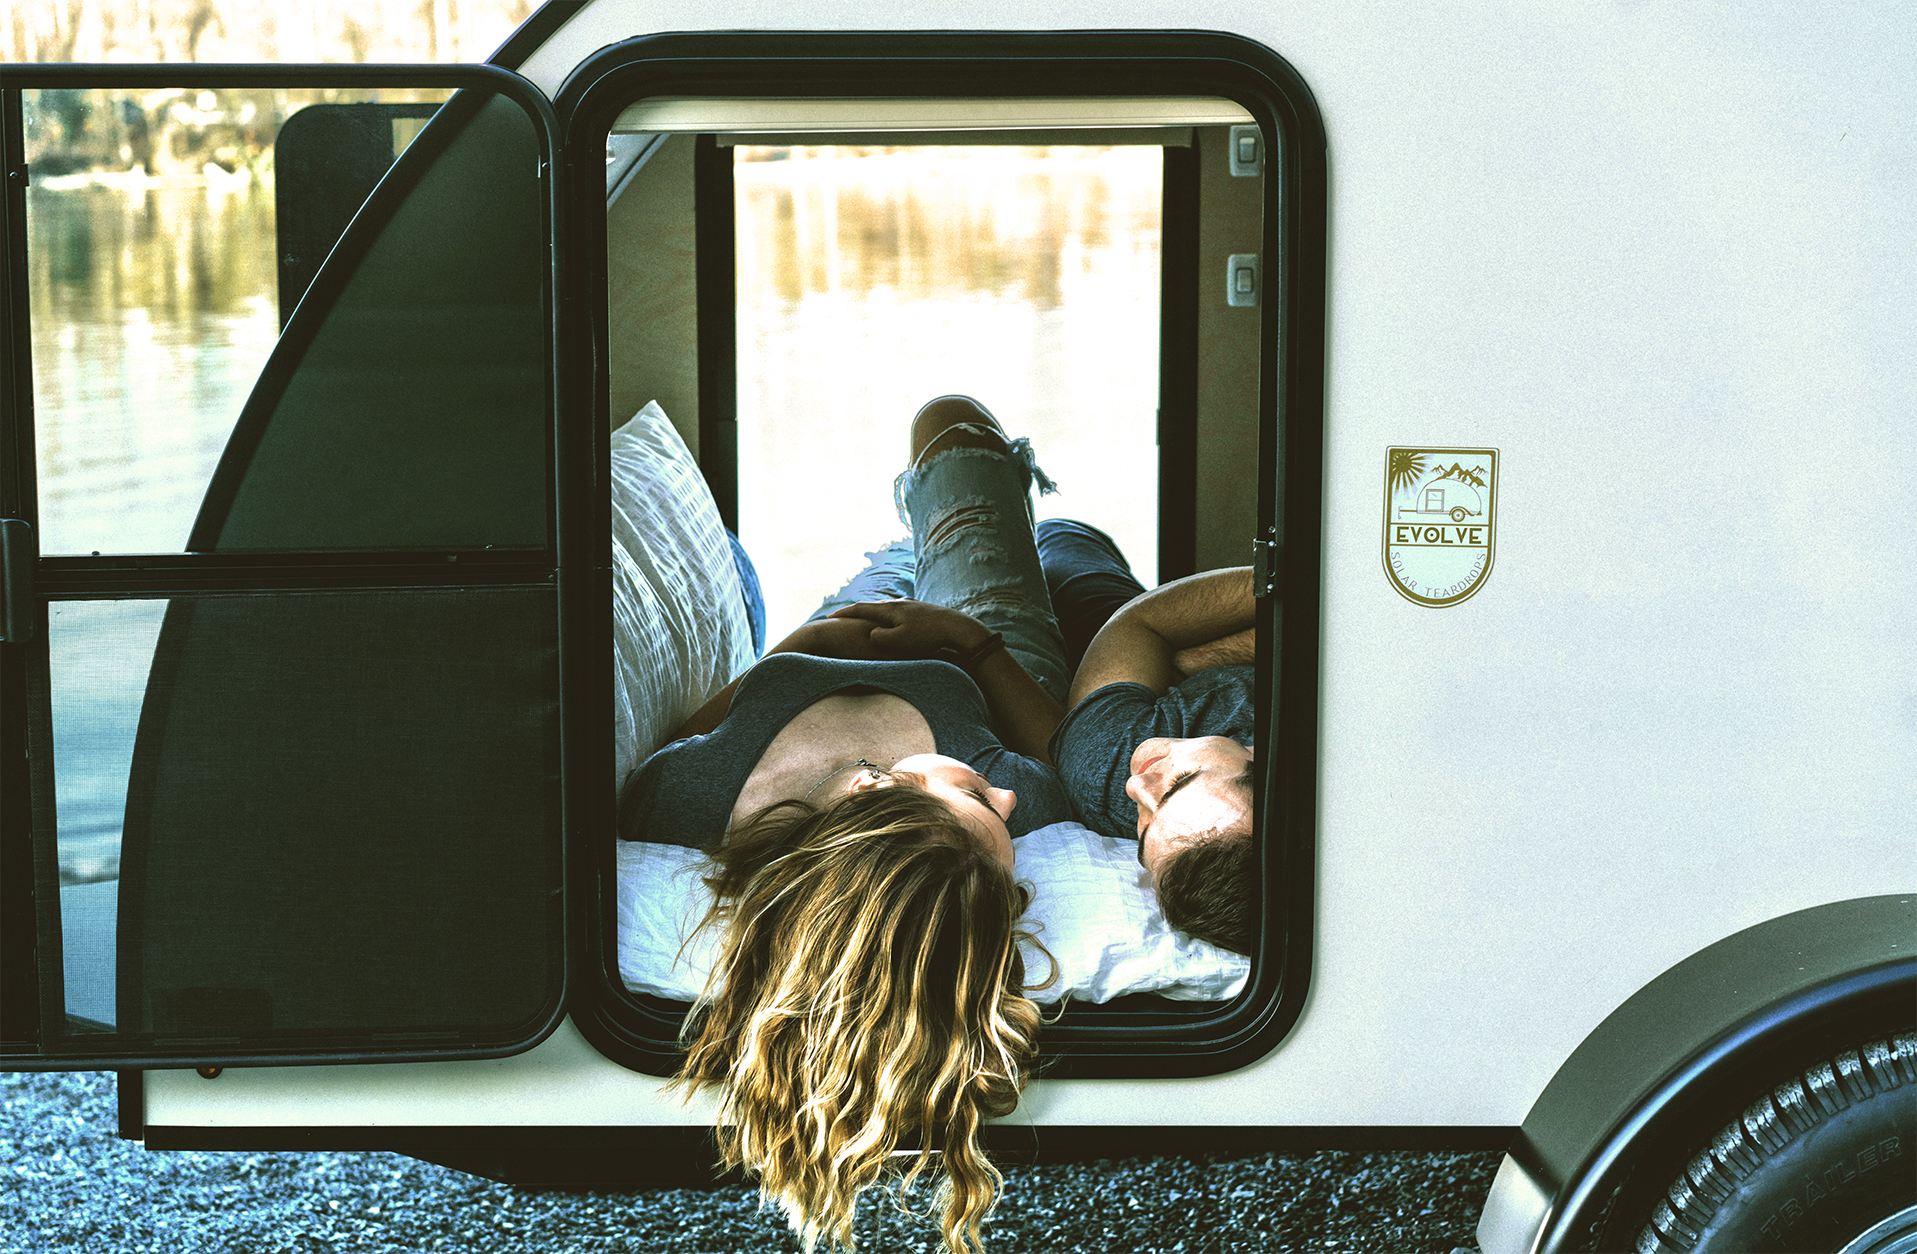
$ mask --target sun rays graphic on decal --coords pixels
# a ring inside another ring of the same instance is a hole
[[[1393,491],[1416,480],[1424,473],[1424,455],[1416,450],[1406,449],[1392,449],[1389,456],[1388,488]]]

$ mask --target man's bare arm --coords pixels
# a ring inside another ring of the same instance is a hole
[[[1216,642],[1243,632],[1249,637],[1255,615],[1250,566],[1202,573],[1166,584],[1143,594],[1119,609],[1092,640],[1075,676],[1067,706],[1073,706],[1098,689],[1114,682],[1140,683],[1162,696],[1185,675],[1174,662],[1178,651]]]
[[[1178,650],[1173,657],[1173,664],[1183,675],[1190,676],[1215,667],[1236,664],[1253,664],[1255,660],[1255,632],[1251,627],[1227,636],[1205,643]]]

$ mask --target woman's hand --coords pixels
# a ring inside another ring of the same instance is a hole
[[[900,599],[852,604],[833,611],[829,621],[865,626],[871,656],[893,659],[932,659],[946,649],[964,651],[984,641],[991,634],[979,621],[960,611],[918,600]]]
[[[832,619],[870,624],[869,645],[879,656],[901,660],[934,658],[947,649],[969,653],[993,634],[976,619],[960,611],[917,600],[901,599],[849,605],[833,612]],[[996,735],[1011,750],[1050,765],[1049,740],[1062,716],[1058,703],[1039,686],[1010,652],[998,648],[969,668],[969,674],[985,699]]]
[[[859,660],[879,660],[882,655],[874,651],[870,639],[875,625],[871,622],[848,618],[841,620],[815,620],[803,624],[767,651],[766,656],[778,653],[801,653],[829,658]],[[743,672],[709,700],[672,734],[671,740],[710,733],[725,719],[735,692],[744,676]]]
[[[858,660],[877,660],[888,655],[876,652],[871,640],[874,623],[851,618],[827,618],[806,622],[767,653],[792,652],[837,659]]]
[[[944,650],[970,652],[993,634],[976,619],[960,611],[917,600],[903,599],[850,605],[834,611],[833,618],[871,624],[869,643],[880,656],[899,659],[935,658]],[[1009,749],[1050,765],[1049,740],[1062,715],[1057,702],[1038,685],[1009,651],[997,649],[968,669],[986,701],[995,733]]]

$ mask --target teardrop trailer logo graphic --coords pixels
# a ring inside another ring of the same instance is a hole
[[[1416,604],[1437,609],[1457,604],[1473,595],[1490,575],[1494,556],[1498,450],[1482,449],[1392,447],[1388,451],[1384,496],[1383,557],[1385,572],[1399,593]]]

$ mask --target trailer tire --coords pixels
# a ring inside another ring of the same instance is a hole
[[[1765,1252],[1842,1251],[1875,1226],[1897,1217],[1867,1245],[1873,1250],[1917,1248],[1917,1173],[1912,1170],[1913,1147],[1917,1145],[1917,1034],[1907,1033],[1846,1050],[1763,1093],[1688,1162],[1653,1206],[1634,1247],[1641,1254],[1761,1254]]]

